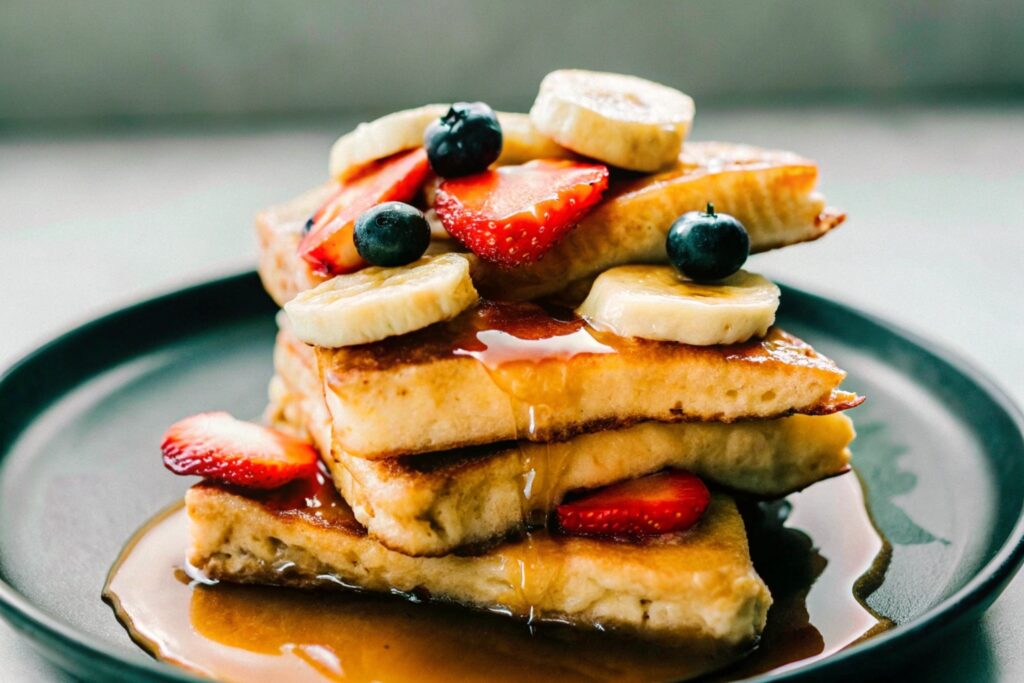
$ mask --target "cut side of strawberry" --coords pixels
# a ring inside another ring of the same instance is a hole
[[[602,165],[560,160],[536,160],[522,165],[501,167],[471,176],[443,181],[436,194],[435,209],[446,230],[479,257],[491,262],[511,267],[534,262],[569,232],[587,211],[599,201],[608,184],[608,168]]]
[[[556,514],[559,525],[568,534],[610,537],[641,537],[683,531],[695,525],[704,513],[710,501],[710,493],[700,478],[688,472],[676,470],[670,470],[609,486],[584,495],[576,500],[558,506]]]
[[[368,164],[351,176],[341,181],[338,189],[312,217],[312,226],[299,245],[299,252],[302,258],[321,274],[342,274],[355,271],[367,265],[357,252],[353,239],[355,221],[366,210],[380,203],[391,201],[409,201],[417,194],[427,179],[430,169],[424,148],[417,148]]]
[[[164,465],[177,475],[197,475],[231,485],[253,489],[273,489],[297,479],[316,475],[318,471],[318,454],[309,444],[272,429],[239,420],[224,412],[209,412],[188,417],[172,425],[165,434],[161,447]]]

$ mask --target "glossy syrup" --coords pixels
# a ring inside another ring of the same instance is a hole
[[[615,354],[626,341],[613,335],[602,335],[568,309],[559,306],[530,303],[514,304],[498,302],[485,302],[473,312],[455,338],[452,354],[473,357],[486,369],[492,380],[507,396],[510,416],[523,411],[528,417],[526,430],[520,430],[518,419],[510,418],[516,432],[523,474],[518,488],[521,518],[532,524],[547,524],[549,511],[553,509],[560,481],[571,457],[567,449],[551,445],[546,437],[550,430],[550,406],[565,399],[572,359],[579,356]],[[508,567],[507,580],[518,591],[517,600],[523,604],[537,604],[545,599],[532,588],[543,583],[531,580],[531,575],[542,570],[542,560],[531,535],[526,534],[523,558]]]
[[[497,386],[503,390],[509,400],[510,415],[524,410],[528,416],[527,429],[522,433],[517,433],[518,440],[543,441],[548,424],[548,406],[566,399],[565,392],[571,365],[568,361],[579,356],[619,353],[612,336],[602,338],[582,320],[574,316],[571,311],[529,303],[517,304],[484,302],[467,317],[453,336],[452,353],[458,356],[469,356],[481,363]]]
[[[481,362],[488,370],[496,371],[509,364],[521,362],[536,363],[551,360],[565,361],[579,355],[615,353],[617,348],[606,339],[599,339],[597,333],[569,310],[530,303],[516,304],[493,302],[484,302],[472,312],[454,338],[453,354],[470,356]]]
[[[889,548],[872,526],[857,477],[848,474],[819,484],[776,505],[750,505],[746,515],[755,565],[771,589],[774,601],[760,646],[750,653],[712,652],[691,647],[673,648],[637,642],[627,637],[543,624],[530,627],[507,618],[444,605],[411,603],[391,596],[201,583],[190,579],[181,557],[187,542],[186,517],[180,505],[156,518],[136,535],[112,569],[103,594],[135,641],[156,657],[209,677],[227,681],[584,680],[681,680],[719,669],[722,680],[788,669],[831,654],[891,624],[864,606],[864,598],[881,581]],[[509,567],[510,578],[522,576],[524,591],[529,591],[530,557],[523,557],[523,567]]]

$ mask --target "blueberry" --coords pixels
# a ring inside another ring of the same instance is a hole
[[[470,103],[460,102],[452,105],[444,116],[430,124],[424,133],[424,143],[432,169],[442,177],[451,178],[482,172],[497,159],[501,152],[503,138],[500,124],[494,111],[487,105],[481,102]]]
[[[670,261],[679,272],[695,281],[704,282],[720,280],[733,274],[742,267],[749,255],[749,236],[744,226],[733,216],[722,213],[716,214],[712,204],[708,203],[706,212],[693,211],[682,214],[672,225],[666,238],[666,248]]]
[[[354,229],[354,242],[359,255],[368,262],[374,265],[391,267],[409,264],[422,256],[429,245],[431,234],[429,225],[422,212],[410,205],[400,202],[387,202],[375,206],[362,213],[356,221]]]

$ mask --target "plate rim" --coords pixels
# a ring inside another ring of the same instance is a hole
[[[1017,518],[998,550],[962,587],[912,620],[824,658],[792,668],[742,679],[748,682],[791,681],[817,677],[826,672],[838,675],[873,652],[887,650],[924,632],[945,631],[988,607],[1000,594],[1024,562],[1024,501]],[[48,660],[66,669],[69,662],[100,669],[114,677],[143,676],[167,681],[201,681],[204,680],[185,670],[147,657],[141,649],[137,659],[109,652],[102,640],[42,611],[0,575],[0,616],[12,626],[19,637],[28,639]],[[854,318],[923,352],[973,384],[999,408],[1016,431],[1017,437],[1024,443],[1024,413],[1006,391],[972,361],[942,344],[867,311],[780,282],[784,299],[800,300],[812,309],[830,309],[842,316]],[[135,317],[149,317],[152,313],[173,304],[237,288],[241,291],[260,289],[259,278],[254,269],[209,279],[143,299],[69,328],[13,361],[0,373],[0,393],[34,364],[91,333]],[[0,430],[0,464],[11,446],[32,419],[25,420],[6,431]],[[269,311],[272,304],[268,297],[261,304],[255,300],[237,316],[247,317],[254,301]],[[83,377],[93,376],[98,370],[91,368]],[[1024,448],[1017,455],[1024,460]]]

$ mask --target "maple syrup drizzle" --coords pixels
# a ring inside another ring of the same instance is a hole
[[[478,350],[458,348],[452,352],[456,355],[467,355],[473,357],[493,371],[508,363],[515,362],[540,362],[546,360],[568,360],[578,355],[616,353],[615,349],[599,341],[583,326],[574,331],[560,335],[538,339],[521,338],[502,330],[481,330],[475,336],[482,348]]]
[[[564,399],[572,364],[565,362],[580,355],[618,353],[614,346],[598,338],[597,333],[569,309],[533,303],[515,304],[489,301],[482,303],[468,319],[468,324],[456,335],[452,353],[471,357],[480,362],[496,385],[505,393],[520,455],[523,473],[518,488],[521,517],[528,525],[522,556],[505,567],[507,579],[514,592],[512,599],[518,604],[530,605],[544,603],[547,582],[533,580],[533,576],[547,574],[542,553],[537,550],[529,525],[547,525],[547,513],[555,506],[555,492],[570,458],[564,446],[550,444],[545,437],[550,431],[550,405]],[[528,429],[521,433],[516,415],[526,412]],[[533,624],[533,609],[529,608],[528,623]]]
[[[451,351],[453,355],[467,355],[475,358],[491,371],[498,371],[509,364],[524,372],[530,372],[532,365],[542,364],[546,361],[566,361],[579,356],[591,354],[599,355],[620,353],[630,348],[631,340],[594,328],[568,308],[555,303],[518,303],[483,301],[470,316],[461,321],[455,333]]]
[[[258,491],[246,490],[242,492],[245,496],[258,501],[278,514],[287,517],[295,517],[325,528],[341,528],[361,534],[365,534],[365,529],[356,520],[350,508],[340,497],[324,464],[320,461],[318,473],[313,478],[296,480],[282,487],[266,491]]]

